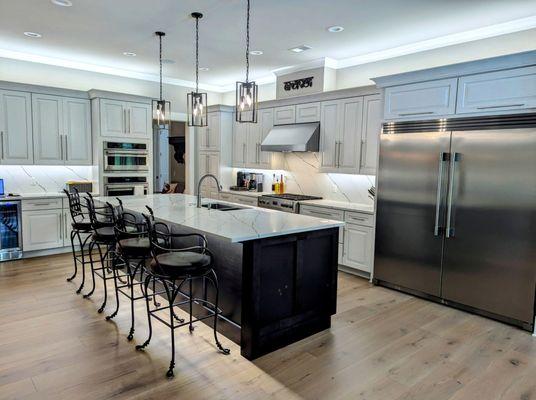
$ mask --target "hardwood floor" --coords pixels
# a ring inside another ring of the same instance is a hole
[[[64,281],[71,272],[72,260],[69,254],[0,264],[0,399],[301,399],[416,399],[451,400],[536,399],[536,339],[521,330],[370,284],[365,280],[341,273],[339,280],[338,313],[333,319],[333,328],[251,362],[241,357],[238,346],[223,337],[223,343],[231,349],[231,355],[225,357],[216,351],[209,328],[200,323],[192,336],[187,329],[177,331],[177,362],[174,380],[167,380],[164,375],[169,363],[170,349],[168,328],[155,323],[153,340],[145,352],[135,352],[134,345],[145,341],[147,326],[142,302],[137,305],[137,325],[134,342],[127,342],[130,317],[127,298],[120,298],[122,307],[114,322],[107,322],[96,311],[102,299],[102,283],[98,281],[99,290],[88,300],[74,294],[75,284]]]

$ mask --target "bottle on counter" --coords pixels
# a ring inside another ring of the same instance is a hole
[[[274,193],[276,194],[280,194],[280,187],[279,178],[276,178],[275,185],[275,189]]]
[[[279,194],[284,194],[285,192],[284,176],[281,173],[281,178],[279,188]]]
[[[273,178],[271,187],[272,193],[276,194],[276,178],[275,174],[273,174]]]

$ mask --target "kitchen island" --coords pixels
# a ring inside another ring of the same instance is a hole
[[[218,276],[220,288],[220,304],[222,311],[222,322],[217,327],[221,333],[241,346],[241,354],[248,359],[253,359],[330,327],[331,317],[336,311],[338,252],[338,232],[342,222],[252,207],[237,206],[242,209],[226,211],[196,207],[196,197],[180,194],[120,197],[125,209],[134,213],[147,213],[146,205],[152,208],[156,219],[171,226],[174,232],[202,233],[207,239],[209,248],[214,254],[214,268]],[[200,283],[194,287],[194,294],[201,295],[207,294],[210,300],[214,293]],[[197,317],[207,312],[199,304],[193,311]],[[99,201],[117,204],[116,198],[102,196]],[[221,203],[226,202],[205,199],[204,203],[214,202]],[[177,243],[186,246],[193,243]]]

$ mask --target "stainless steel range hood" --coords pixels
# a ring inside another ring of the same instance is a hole
[[[314,123],[309,123],[282,125],[274,126],[270,131],[267,136],[261,144],[261,151],[280,152],[319,152],[320,124],[316,122]]]

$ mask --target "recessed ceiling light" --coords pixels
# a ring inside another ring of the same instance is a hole
[[[170,59],[162,59],[162,63],[165,64],[174,64],[175,62],[174,60]]]
[[[296,47],[288,49],[288,50],[296,53],[300,53],[305,51],[311,49],[311,47],[306,45],[303,45]]]
[[[210,68],[206,67],[199,67],[199,71],[209,71]]]
[[[72,2],[69,0],[51,0],[52,3],[56,5],[66,7],[70,7],[72,6]]]
[[[134,57],[138,54],[131,52],[123,52],[123,55],[126,56],[130,57]]]
[[[254,55],[262,55],[263,53],[263,51],[259,50],[254,50],[249,52],[251,53],[249,54]]]
[[[23,33],[25,34],[23,35],[33,38],[41,38],[42,36],[42,34],[34,32],[27,31]]]
[[[340,26],[330,26],[332,27],[328,27],[327,30],[332,33],[336,33],[340,32],[344,30],[344,27]]]

